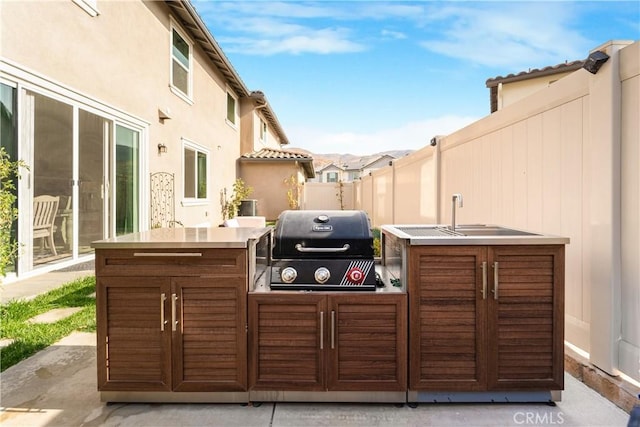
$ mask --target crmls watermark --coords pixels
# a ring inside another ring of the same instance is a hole
[[[562,412],[552,412],[523,411],[519,412],[516,412],[513,417],[513,421],[518,425],[562,425],[564,422],[564,416]]]

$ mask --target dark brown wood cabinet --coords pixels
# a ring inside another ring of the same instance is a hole
[[[184,392],[247,391],[246,297],[247,293],[247,266],[246,249],[205,249],[164,252],[155,251],[96,250],[97,341],[98,387],[100,391],[173,391]]]
[[[250,388],[255,390],[338,391],[405,391],[407,383],[407,305],[406,294],[327,294],[317,293],[289,294],[273,292],[269,294],[249,294],[249,366]]]
[[[410,324],[409,389],[414,390],[453,391],[520,390],[550,390],[563,388],[564,290],[564,245],[505,246],[411,246],[409,256],[409,296]]]

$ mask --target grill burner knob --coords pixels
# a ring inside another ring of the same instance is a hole
[[[297,276],[297,272],[294,268],[290,267],[285,267],[281,272],[281,278],[284,283],[291,283],[295,280]]]
[[[315,279],[318,283],[322,284],[328,281],[330,277],[330,272],[327,268],[323,267],[321,267],[316,270],[314,275]]]
[[[357,284],[361,284],[364,279],[364,273],[360,268],[354,267],[347,272],[347,280],[352,283]]]

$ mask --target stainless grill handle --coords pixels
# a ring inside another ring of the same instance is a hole
[[[324,313],[322,310],[320,313],[320,348],[322,351],[323,347],[324,327]]]
[[[340,248],[325,248],[305,247],[300,244],[296,244],[295,247],[297,251],[305,253],[309,252],[312,253],[314,252],[319,253],[334,253],[345,252],[349,250],[351,245],[345,244]]]

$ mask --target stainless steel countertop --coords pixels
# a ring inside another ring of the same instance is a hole
[[[542,245],[569,244],[570,238],[545,234],[515,235],[477,235],[473,236],[459,235],[444,235],[422,236],[410,235],[397,228],[422,228],[447,227],[447,225],[441,224],[429,224],[407,225],[404,224],[400,225],[382,225],[381,229],[383,233],[388,233],[398,238],[407,240],[409,245],[419,246],[422,245]],[[477,225],[477,227],[481,227],[485,225]],[[466,226],[460,225],[461,229]],[[489,227],[496,227],[493,224]],[[464,229],[460,231],[464,234]],[[525,232],[525,230],[518,230]]]
[[[177,227],[175,228],[162,228],[128,234],[103,240],[94,241],[91,246],[97,249],[130,249],[155,248],[159,249],[202,248],[247,248],[250,241],[258,239],[270,231],[271,227],[260,228],[248,227],[244,228],[226,227],[187,228]]]

